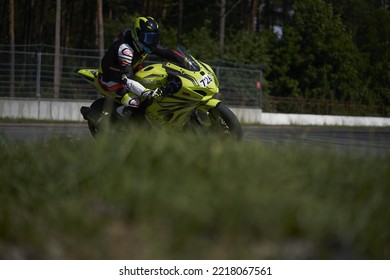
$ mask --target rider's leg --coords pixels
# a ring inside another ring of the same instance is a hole
[[[140,106],[140,101],[139,97],[135,94],[131,92],[128,92],[122,97],[121,102],[122,105],[117,107],[116,111],[119,116],[124,118],[130,116],[132,111]]]
[[[126,89],[125,85],[111,81],[107,82],[103,80],[103,76],[101,74],[98,79],[98,84],[105,94],[112,97],[122,104],[116,108],[116,112],[120,118],[129,117],[127,116],[131,115],[132,108],[138,108],[140,103],[140,99],[137,95],[131,92]]]

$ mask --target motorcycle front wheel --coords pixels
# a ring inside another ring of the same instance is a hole
[[[209,110],[209,116],[211,124],[211,128],[213,132],[215,132],[220,135],[225,136],[232,137],[236,139],[241,140],[243,135],[241,124],[235,115],[228,107],[221,103],[220,102],[217,106]]]

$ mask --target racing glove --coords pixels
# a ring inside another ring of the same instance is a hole
[[[157,99],[161,98],[163,93],[161,89],[157,88],[153,89],[154,90],[146,89],[144,86],[138,82],[134,80],[127,78],[124,74],[122,77],[122,83],[125,84],[126,89],[134,93],[138,96],[142,98],[143,100],[148,99]]]
[[[161,98],[163,94],[162,90],[160,88],[156,88],[151,90],[146,90],[141,94],[141,98],[144,99],[157,99],[157,100]]]

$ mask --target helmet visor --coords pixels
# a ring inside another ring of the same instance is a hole
[[[142,32],[140,38],[140,42],[148,47],[155,47],[158,45],[159,41],[159,32]]]

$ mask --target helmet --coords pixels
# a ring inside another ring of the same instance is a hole
[[[138,17],[135,21],[131,32],[132,38],[135,44],[142,50],[148,53],[152,52],[153,47],[154,48],[158,46],[160,33],[159,32],[159,27],[157,21],[150,17]]]

